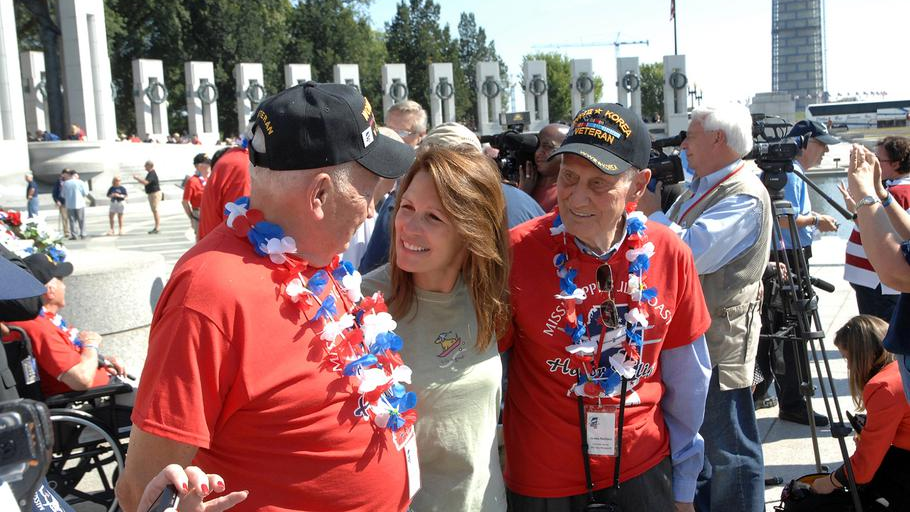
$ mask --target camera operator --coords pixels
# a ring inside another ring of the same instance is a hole
[[[538,134],[539,143],[535,152],[533,164],[529,161],[521,171],[519,182],[519,188],[533,197],[545,212],[551,211],[557,205],[556,184],[559,168],[559,159],[549,160],[550,154],[559,147],[568,135],[569,127],[558,123],[553,123],[545,126]]]
[[[766,395],[773,381],[777,394],[780,419],[805,425],[810,425],[805,400],[800,393],[800,384],[796,367],[798,363],[793,352],[788,345],[765,339],[759,342],[757,361],[758,369],[764,380],[756,386],[752,396],[757,408],[774,406],[774,400]],[[784,199],[790,202],[797,213],[795,220],[799,244],[807,262],[812,256],[813,231],[832,232],[839,226],[833,217],[812,212],[807,183],[795,174],[789,172],[783,191]],[[795,124],[786,137],[808,137],[807,146],[802,149],[793,162],[794,169],[803,172],[820,164],[830,145],[842,142],[829,134],[825,126],[818,122],[804,120]],[[783,246],[779,240],[774,240],[774,251],[786,251],[788,261],[792,262],[796,260],[789,231],[784,220],[780,220]],[[775,324],[771,315],[780,315],[770,310],[770,297],[766,296],[762,308],[763,328],[769,335]],[[815,425],[823,427],[828,425],[827,416],[815,413]],[[781,253],[776,261],[785,261]],[[809,375],[807,366],[803,371],[803,375]]]
[[[699,511],[723,510],[764,511],[763,465],[762,448],[751,398],[751,388],[759,332],[757,318],[762,292],[761,276],[769,260],[771,231],[771,208],[769,194],[756,175],[744,168],[742,157],[752,149],[752,121],[748,109],[738,104],[715,107],[702,107],[693,111],[686,138],[681,147],[687,151],[688,166],[695,172],[689,189],[677,200],[666,215],[660,212],[660,196],[647,190],[639,202],[639,208],[653,220],[669,225],[691,247],[712,321],[706,336],[713,367],[706,405],[705,417],[700,432],[705,441],[705,460],[695,499]]]

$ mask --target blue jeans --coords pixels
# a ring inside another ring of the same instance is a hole
[[[34,217],[38,215],[39,209],[39,200],[37,195],[27,200],[27,207],[28,217]]]
[[[720,391],[718,373],[715,367],[709,386],[705,416],[700,432],[705,441],[705,457],[704,466],[698,480],[695,499],[695,508],[700,512],[721,511],[764,512],[764,484],[762,446],[758,431],[750,387],[726,391]]]

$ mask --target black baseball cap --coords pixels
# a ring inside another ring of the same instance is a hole
[[[811,138],[815,139],[827,145],[831,145],[843,142],[834,136],[830,135],[825,125],[817,121],[811,120],[803,120],[794,124],[787,137],[803,136],[807,135]]]
[[[46,284],[54,278],[63,278],[72,274],[73,270],[73,265],[68,262],[62,262],[58,263],[54,262],[50,256],[46,254],[39,253],[28,256],[22,260],[27,266],[31,272],[41,283]]]
[[[4,284],[0,289],[0,300],[16,300],[39,296],[44,294],[46,290],[42,283],[38,282],[33,276],[4,257],[0,257],[0,280]]]
[[[211,160],[209,158],[206,153],[200,153],[195,156],[193,160],[193,164],[194,166],[203,163],[211,164]]]
[[[560,154],[575,154],[586,159],[605,173],[611,175],[621,174],[633,166],[639,169],[648,168],[651,146],[649,133],[640,116],[620,104],[600,103],[583,108],[576,114],[568,135],[560,147],[550,155],[550,159]]]
[[[346,84],[318,83],[310,81],[284,90],[262,101],[253,114],[253,135],[257,130],[263,132],[265,143],[265,153],[258,152],[250,145],[250,161],[255,165],[277,171],[321,168],[355,161],[373,173],[385,178],[397,178],[403,175],[414,161],[415,155],[411,147],[380,134],[370,103],[358,90]]]

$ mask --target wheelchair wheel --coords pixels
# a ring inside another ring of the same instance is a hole
[[[83,503],[92,503],[97,505],[94,509],[115,512],[118,508],[114,488],[117,478],[124,468],[124,450],[119,441],[91,415],[83,411],[70,409],[51,409],[51,419],[54,430],[55,438],[52,461],[47,476],[50,486],[71,505]]]

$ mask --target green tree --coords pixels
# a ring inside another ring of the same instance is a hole
[[[65,137],[68,133],[64,120],[64,104],[61,86],[62,78],[59,39],[60,41],[60,31],[56,21],[56,4],[52,4],[47,0],[35,0],[27,2],[14,2],[14,15],[16,19],[19,51],[43,51],[45,63],[45,87],[49,116],[49,131]]]
[[[452,39],[448,25],[440,26],[440,7],[431,0],[401,0],[397,7],[396,13],[392,20],[386,24],[386,46],[388,53],[389,62],[406,64],[409,98],[419,103],[425,108],[429,107],[430,92],[429,75],[429,63],[450,61],[454,55],[455,44]]]
[[[550,121],[568,123],[573,119],[571,92],[570,84],[572,80],[570,59],[563,54],[553,52],[532,54],[523,56],[523,64],[530,60],[546,61],[548,92],[548,112]],[[594,95],[595,101],[602,101],[603,89],[603,79],[596,74],[593,78],[594,84]]]
[[[641,84],[642,117],[647,118],[653,119],[657,115],[663,116],[663,112],[664,106],[663,97],[664,75],[662,62],[645,64],[640,66]]]
[[[364,7],[368,2],[364,0],[308,0],[298,2],[291,15],[289,25],[289,36],[284,53],[284,61],[290,63],[311,63],[314,80],[328,82],[333,81],[333,65],[341,63],[358,64],[362,92],[374,106],[381,105],[382,96],[381,85],[381,65],[387,61],[386,45],[382,34],[371,29]],[[381,108],[373,110],[381,118]]]
[[[458,59],[455,65],[455,83],[458,88],[456,106],[456,117],[469,126],[476,127],[476,118],[478,94],[478,85],[476,81],[476,70],[478,63],[495,61],[499,62],[500,74],[500,82],[503,86],[503,102],[507,101],[508,90],[507,75],[508,71],[507,67],[496,51],[495,42],[491,40],[488,43],[486,32],[482,27],[478,27],[473,13],[461,13],[458,29],[459,35],[458,42]]]

